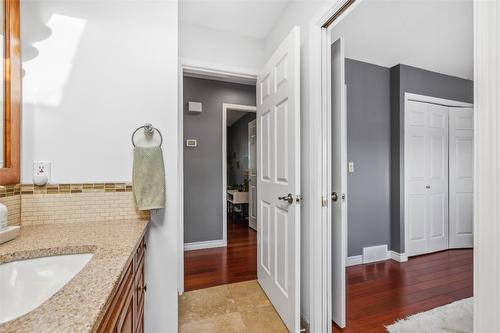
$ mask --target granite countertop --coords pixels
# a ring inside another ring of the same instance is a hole
[[[140,240],[147,230],[148,222],[139,220],[122,220],[116,221],[63,224],[38,225],[21,227],[19,236],[14,240],[0,245],[0,264],[12,261],[33,258],[56,255],[83,253],[90,253],[94,254],[86,266],[70,281],[47,301],[32,311],[18,318],[0,325],[0,332],[4,333],[39,332],[92,332],[96,331],[107,307],[118,286],[120,277],[127,264],[131,260]]]

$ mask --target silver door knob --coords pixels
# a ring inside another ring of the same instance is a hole
[[[278,197],[279,200],[287,201],[290,204],[292,204],[294,200],[294,198],[292,194],[290,193],[286,196]]]
[[[331,196],[331,200],[335,202],[339,201],[338,200],[338,194],[336,192],[332,192]]]

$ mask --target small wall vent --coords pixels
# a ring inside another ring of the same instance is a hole
[[[190,112],[201,113],[202,111],[202,103],[200,102],[195,102],[189,101],[188,104],[188,111]]]
[[[386,260],[388,259],[388,246],[386,245],[379,245],[381,246],[377,246],[367,247],[363,248],[363,262],[364,264],[374,262]]]

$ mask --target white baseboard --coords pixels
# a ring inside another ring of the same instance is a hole
[[[358,255],[356,256],[352,256],[347,258],[346,263],[346,267],[354,266],[355,265],[359,265],[363,263],[363,257],[362,255]]]
[[[198,250],[203,249],[215,248],[220,247],[226,247],[227,245],[226,241],[222,240],[215,240],[211,241],[195,242],[189,243],[185,243],[184,246],[184,251]]]
[[[407,262],[408,260],[408,255],[407,257],[406,253],[398,253],[394,251],[388,251],[388,256],[389,258],[398,262]]]

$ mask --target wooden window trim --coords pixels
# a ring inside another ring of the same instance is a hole
[[[20,180],[20,118],[22,97],[21,90],[21,73],[20,28],[20,0],[4,0],[4,30],[5,34],[4,57],[4,144],[4,168],[0,168],[0,185],[17,184]]]

